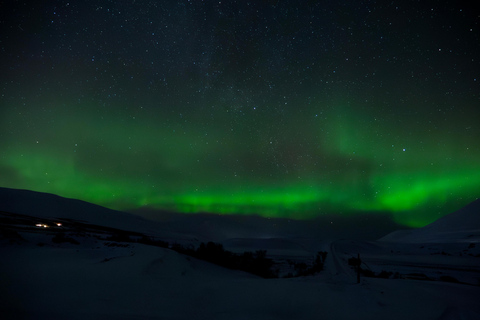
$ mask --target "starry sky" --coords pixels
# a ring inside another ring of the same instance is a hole
[[[467,1],[340,1],[312,0],[214,1],[204,0],[154,1],[130,0],[112,1],[4,1],[0,5],[0,186],[36,190],[84,200],[119,210],[156,209],[185,213],[256,214],[265,217],[308,219],[326,214],[353,215],[367,212],[391,216],[395,222],[412,227],[420,227],[475,200],[480,194],[480,65],[479,12]]]

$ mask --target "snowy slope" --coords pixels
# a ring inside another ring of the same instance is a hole
[[[57,218],[68,219],[123,230],[139,232],[171,239],[188,239],[194,237],[177,233],[173,233],[163,229],[159,224],[129,213],[113,210],[83,201],[79,200],[66,198],[51,194],[24,190],[4,188],[0,188],[0,211],[21,214],[43,218]]]
[[[383,271],[397,274],[397,277],[408,278],[418,278],[430,280],[443,280],[465,283],[480,286],[480,200],[476,200],[461,209],[443,217],[432,223],[422,228],[410,230],[402,230],[391,233],[375,242],[340,243],[337,247],[346,246],[342,251],[361,254],[365,268],[378,274]]]
[[[422,228],[410,230],[401,230],[391,233],[380,239],[380,241],[395,242],[420,243],[434,243],[443,242],[447,243],[460,242],[480,242],[480,199],[477,200],[454,212],[441,218],[434,222]]]
[[[428,225],[423,228],[425,232],[440,233],[444,232],[448,232],[477,231],[480,229],[480,199],[478,199],[464,207],[448,215],[447,215]]]
[[[112,227],[123,227],[130,225],[134,227],[145,222],[145,220],[130,214],[113,210],[79,200],[65,198],[52,194],[16,189],[0,188],[0,210],[8,212],[32,215],[39,217],[52,218],[67,218]]]
[[[213,319],[283,319],[287,320],[334,319],[476,319],[480,316],[479,287],[447,283],[405,280],[373,279],[362,279],[362,283],[331,280],[325,281],[319,278],[277,279],[266,280],[243,273],[223,269],[176,253],[170,250],[140,245],[123,248],[113,248],[102,246],[99,250],[81,245],[60,247],[27,245],[0,248],[5,263],[0,264],[0,313],[3,319]]]

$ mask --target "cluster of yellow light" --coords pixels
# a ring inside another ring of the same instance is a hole
[[[41,227],[45,228],[50,227],[46,224],[39,223],[35,225],[37,226],[35,227]],[[61,227],[63,225],[60,223],[55,223],[57,227]]]
[[[36,224],[37,227],[41,227],[46,228],[49,226],[45,224]]]

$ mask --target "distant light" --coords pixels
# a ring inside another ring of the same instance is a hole
[[[60,223],[56,223],[57,226],[60,227],[63,225]]]
[[[41,227],[46,228],[49,226],[45,224],[36,224],[37,227]]]

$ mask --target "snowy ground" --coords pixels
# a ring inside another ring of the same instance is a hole
[[[480,286],[480,244],[472,243],[437,243],[433,244],[429,243],[408,244],[402,243],[398,243],[347,241],[334,241],[334,247],[338,255],[342,257],[343,261],[348,261],[348,258],[356,257],[356,253],[361,253],[362,268],[377,274],[383,271],[386,272],[395,273],[390,277],[394,277],[405,278],[411,278],[437,280],[457,282],[473,285]]]
[[[325,270],[319,276],[289,279],[263,279],[243,272],[228,270],[163,248],[134,243],[126,243],[100,240],[92,236],[73,236],[80,244],[51,242],[52,234],[40,228],[39,230],[17,232],[24,239],[11,242],[4,237],[0,249],[2,260],[0,267],[0,313],[3,319],[158,319],[406,319],[478,319],[480,315],[480,286],[435,281],[365,278],[358,285],[353,270],[344,262],[349,255],[345,250],[368,252],[369,245],[345,242],[324,243],[323,248],[330,250]]]
[[[142,233],[186,245],[195,245],[198,241],[195,236],[157,230],[145,220],[120,215],[83,203],[62,200],[55,205],[56,197],[36,202],[31,198],[26,206],[18,196],[19,210],[12,216],[15,205],[8,203],[10,213],[0,211],[0,319],[279,319],[480,319],[480,247],[478,227],[478,204],[466,214],[456,215],[426,229],[386,237],[380,241],[327,240],[294,238],[256,239],[240,238],[225,240],[223,246],[233,251],[265,249],[274,258],[288,257],[307,261],[318,251],[328,251],[324,270],[316,276],[295,278],[263,279],[240,271],[230,270],[160,247],[144,244],[110,239],[111,235],[122,234],[116,229],[131,230],[130,239],[140,238]],[[348,264],[348,258],[356,257],[360,252],[363,268],[377,274],[383,270],[398,274],[387,279],[363,277],[358,285],[355,272]],[[445,239],[437,235],[456,223],[457,234]],[[42,209],[36,217],[29,216],[44,202],[50,204],[49,209]],[[65,235],[58,241],[53,241],[58,234]],[[468,221],[468,226],[462,227],[460,221]],[[13,199],[10,191],[4,199]],[[423,244],[424,239],[435,240]],[[35,225],[48,224],[48,228]],[[34,195],[40,200],[45,196]],[[60,220],[63,226],[55,225]],[[85,221],[74,221],[80,217]]]

